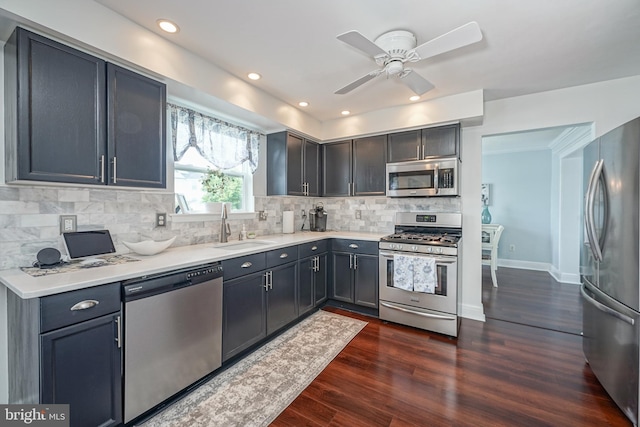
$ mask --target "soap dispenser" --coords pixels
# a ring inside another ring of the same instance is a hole
[[[240,235],[240,240],[245,240],[247,237],[247,233],[246,228],[244,223],[242,226],[242,229]]]

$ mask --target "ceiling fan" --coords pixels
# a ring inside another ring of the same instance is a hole
[[[355,30],[338,35],[338,39],[372,57],[381,68],[374,70],[336,91],[335,94],[345,94],[349,92],[381,74],[385,74],[389,77],[397,77],[415,93],[421,95],[434,88],[434,85],[410,68],[405,67],[405,62],[414,62],[431,57],[478,42],[483,39],[479,26],[476,22],[470,22],[416,47],[417,42],[415,36],[411,32],[403,30],[390,31],[378,37],[373,42]]]

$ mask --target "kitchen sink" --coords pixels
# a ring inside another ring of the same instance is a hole
[[[248,241],[228,243],[223,243],[213,247],[217,249],[236,250],[244,250],[262,247],[263,246],[275,243],[271,241],[257,240],[251,240],[253,241]]]

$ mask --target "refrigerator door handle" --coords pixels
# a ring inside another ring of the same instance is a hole
[[[635,320],[632,318],[609,307],[597,301],[587,294],[585,290],[584,286],[580,286],[580,291],[584,299],[588,302],[594,306],[599,310],[603,312],[619,319],[633,326],[635,324]]]
[[[585,211],[585,220],[586,232],[590,249],[596,261],[601,262],[603,258],[601,249],[596,232],[594,213],[594,208],[597,184],[603,171],[604,160],[600,159],[596,163],[591,173],[586,194]]]

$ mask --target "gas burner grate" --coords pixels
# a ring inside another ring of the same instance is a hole
[[[455,246],[459,240],[460,236],[443,233],[424,232],[426,233],[397,233],[384,237],[383,240],[401,243],[446,245]]]

